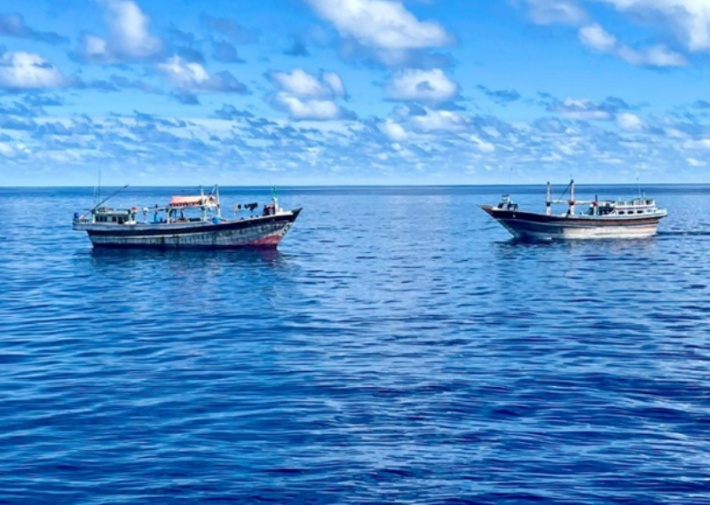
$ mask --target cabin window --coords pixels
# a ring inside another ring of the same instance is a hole
[[[642,210],[638,210],[637,213],[637,214],[641,214],[644,212]]]
[[[618,214],[623,215],[625,214],[625,211],[619,211]]]

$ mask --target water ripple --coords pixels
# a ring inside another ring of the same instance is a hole
[[[0,249],[0,399],[0,503],[210,503],[609,504],[708,504],[710,317],[707,251],[708,188],[656,187],[654,195],[671,211],[657,238],[646,240],[535,244],[515,243],[474,204],[495,201],[501,188],[294,189],[282,191],[282,203],[306,209],[278,252],[116,252],[91,250],[86,237],[70,231],[68,222],[75,208],[91,204],[85,190],[0,190],[0,213],[7,217]],[[121,196],[127,203],[164,201],[169,190],[136,188]],[[254,199],[254,191],[224,188],[223,199]],[[521,204],[538,205],[541,193],[521,187]],[[27,207],[50,222],[15,211]],[[605,188],[587,188],[602,195]]]

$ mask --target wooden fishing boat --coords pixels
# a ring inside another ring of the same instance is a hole
[[[216,186],[208,195],[201,189],[200,194],[191,196],[173,196],[167,205],[141,208],[137,207],[118,209],[104,206],[107,198],[84,215],[74,213],[73,230],[86,231],[94,247],[111,248],[156,248],[160,249],[185,248],[276,248],[300,214],[301,209],[286,210],[279,207],[276,195],[272,194],[272,203],[265,205],[260,211],[257,203],[235,205],[235,218],[229,219],[222,217],[219,190]],[[243,217],[236,217],[242,212]]]
[[[534,240],[577,239],[589,239],[612,238],[617,239],[650,237],[656,234],[659,221],[667,215],[667,211],[657,207],[655,200],[644,196],[640,196],[627,200],[609,200],[601,201],[596,198],[590,201],[575,200],[574,181],[571,181],[567,189],[569,193],[569,200],[551,200],[551,185],[547,182],[546,213],[521,211],[518,205],[512,201],[509,195],[503,195],[501,202],[495,206],[483,205],[479,206],[497,221],[516,238]],[[552,213],[552,204],[567,204],[567,211],[556,215]],[[575,211],[579,205],[587,205],[586,211],[579,214]]]

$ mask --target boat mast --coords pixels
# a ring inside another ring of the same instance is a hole
[[[97,203],[100,199],[101,198],[100,194],[101,182],[101,167],[99,167],[98,172],[98,180],[97,185],[94,189],[94,202],[93,200],[94,207],[97,207]]]
[[[546,197],[546,215],[550,215],[551,213],[551,185],[549,181],[547,182]]]
[[[92,214],[96,209],[97,209],[104,203],[125,189],[130,185],[127,184],[102,200],[91,209]]]
[[[203,222],[207,220],[206,215],[207,212],[205,202],[206,204],[204,197],[204,190],[203,186],[200,186],[200,194],[201,198],[200,201],[201,205],[200,209],[201,213],[201,219]]]
[[[570,215],[574,215],[575,211],[574,188],[574,180],[571,180],[570,185],[570,194],[569,209],[569,213]]]

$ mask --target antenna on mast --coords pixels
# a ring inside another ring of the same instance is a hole
[[[94,189],[93,202],[95,208],[100,198],[101,176],[101,167],[99,167],[98,172],[98,180],[97,185]]]

